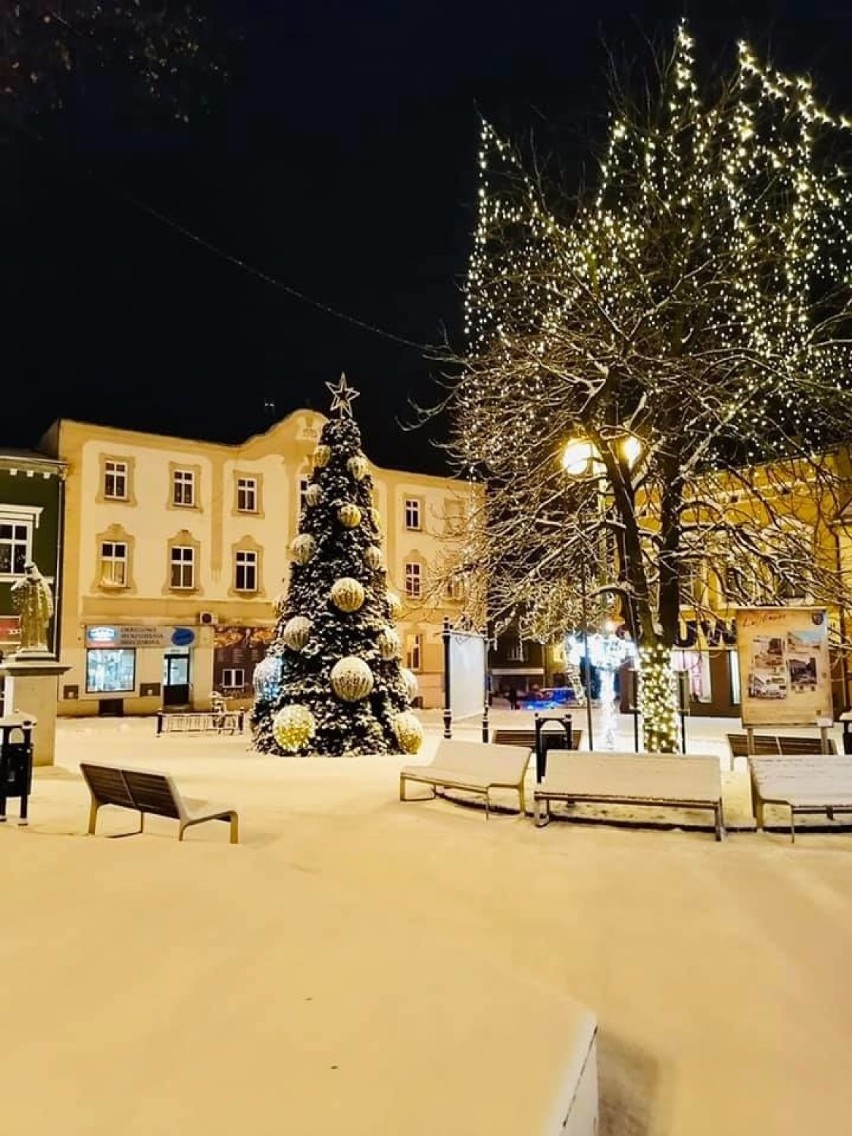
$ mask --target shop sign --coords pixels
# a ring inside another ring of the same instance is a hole
[[[240,667],[252,669],[264,657],[274,634],[274,627],[217,626],[214,630],[214,662],[216,666],[225,668]]]
[[[0,642],[5,642],[18,643],[20,639],[20,616],[0,616]]]
[[[91,648],[148,648],[191,647],[195,642],[196,635],[194,629],[186,627],[139,625],[94,625],[86,627],[86,647]]]

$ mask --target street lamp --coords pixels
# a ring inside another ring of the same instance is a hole
[[[569,477],[580,480],[595,480],[599,483],[605,473],[605,467],[596,444],[589,439],[578,437],[567,441],[562,454],[562,467]],[[586,691],[587,723],[589,739],[589,751],[593,750],[593,731],[591,699],[591,670],[589,646],[589,630],[586,567],[585,557],[580,557],[580,569],[581,610]],[[616,443],[620,456],[630,471],[641,456],[643,448],[641,441],[634,434],[624,434]],[[598,484],[597,495],[600,500],[601,490]]]

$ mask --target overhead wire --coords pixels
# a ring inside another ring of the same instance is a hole
[[[87,166],[83,166],[82,171],[88,178],[106,187],[117,197],[176,232],[205,250],[282,292],[337,319],[388,340],[421,352],[430,350],[428,344],[420,343],[382,328],[343,311],[283,282],[274,276],[201,236],[171,216],[124,189],[114,186]],[[47,148],[49,144],[40,133],[19,122],[10,124],[16,129],[34,139]]]

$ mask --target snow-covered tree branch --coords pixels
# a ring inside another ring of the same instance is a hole
[[[486,122],[481,135],[479,216],[466,293],[468,350],[453,359],[461,373],[452,390],[453,428],[450,450],[459,473],[485,483],[487,495],[469,556],[490,578],[489,606],[496,619],[531,618],[541,635],[556,634],[576,619],[576,581],[580,566],[592,566],[592,593],[605,611],[620,597],[620,614],[640,645],[646,703],[645,738],[648,749],[673,749],[676,723],[666,660],[685,606],[701,615],[746,602],[778,602],[791,595],[835,607],[846,603],[828,526],[843,499],[847,465],[842,444],[852,437],[852,395],[849,388],[852,323],[852,193],[836,158],[849,126],[819,108],[807,79],[790,79],[763,65],[741,44],[736,71],[710,93],[700,91],[690,33],[681,25],[652,95],[642,105],[616,94],[597,184],[570,214],[556,209],[557,190]],[[566,444],[589,443],[587,463],[563,468]]]

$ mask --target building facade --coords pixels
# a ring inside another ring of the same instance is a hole
[[[61,604],[61,557],[64,480],[65,467],[63,463],[30,451],[0,450],[0,655],[10,655],[18,648],[20,633],[20,619],[12,604],[12,586],[25,575],[25,565],[32,560],[51,585],[54,597],[55,614],[49,627],[48,642],[52,651],[58,654]],[[3,702],[3,680],[0,676],[0,714]]]
[[[301,502],[311,471],[311,458],[325,420],[318,412],[299,411],[241,445],[226,445],[115,429],[65,420],[55,423],[41,444],[67,464],[64,554],[65,601],[61,615],[62,659],[70,668],[61,685],[59,712],[65,715],[144,714],[171,707],[207,708],[214,689],[240,704],[250,702],[253,669],[264,653],[274,628],[273,599],[288,586],[288,546],[298,530]],[[387,560],[389,585],[404,601],[399,627],[407,665],[418,674],[423,706],[439,706],[442,695],[441,619],[460,615],[461,598],[435,596],[429,582],[445,530],[464,508],[465,485],[454,480],[371,467]]]

